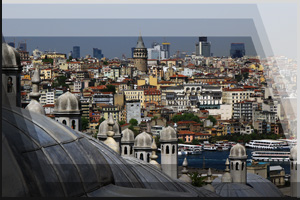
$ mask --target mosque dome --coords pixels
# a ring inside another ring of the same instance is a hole
[[[297,160],[297,145],[296,145],[293,147],[292,148],[290,151],[290,159],[293,160]]]
[[[144,132],[140,133],[140,134],[136,136],[134,143],[134,147],[137,148],[149,148],[150,150],[152,143],[152,139],[151,135],[145,132]]]
[[[233,180],[230,173],[229,172],[225,172],[222,176],[221,180],[222,182],[226,182],[229,183],[227,182],[231,183]]]
[[[177,141],[178,139],[177,140],[177,135],[175,129],[169,126],[165,128],[161,131],[160,137],[160,141],[163,142],[168,142]]]
[[[109,130],[108,119],[107,119],[100,124],[98,132],[97,137],[102,138],[107,138],[107,133]],[[113,126],[113,132],[116,134],[112,137],[114,138],[119,137],[121,137],[121,129],[119,123],[115,121],[114,125]]]
[[[134,135],[133,131],[127,128],[126,129],[122,131],[122,135],[121,142],[124,143],[134,143]]]
[[[219,195],[223,197],[282,197],[284,196],[282,192],[270,181],[258,175],[251,173],[247,173],[247,182],[246,184],[238,183],[234,183],[222,182],[222,178],[220,177],[215,178],[212,183],[215,189],[215,192]]]
[[[247,157],[246,150],[244,146],[238,143],[238,144],[235,145],[231,148],[229,158],[232,159],[247,159]]]
[[[172,179],[154,166],[150,165],[135,158],[123,158],[102,142],[91,137],[83,133],[76,131],[49,118],[21,108],[13,107],[2,107],[2,180],[5,184],[2,185],[2,196],[34,197],[103,197],[110,196],[123,197],[128,196],[132,197],[137,196],[143,197],[164,196],[198,197],[219,196],[203,188],[197,188]]]
[[[20,56],[16,49],[10,46],[6,43],[2,41],[2,70],[9,69],[21,68]]]
[[[67,92],[58,97],[57,101],[56,101],[54,110],[54,114],[65,114],[63,113],[69,114],[73,113],[76,114],[80,114],[80,110],[79,101],[77,97],[73,94],[71,92],[67,91]]]
[[[39,102],[35,100],[31,100],[29,104],[27,105],[25,109],[26,109],[32,112],[38,113],[44,115],[45,115],[45,111],[43,107]]]

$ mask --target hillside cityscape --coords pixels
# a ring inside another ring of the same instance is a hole
[[[115,57],[111,58],[105,57],[105,52],[98,48],[91,47],[93,55],[81,55],[80,46],[74,45],[68,54],[52,51],[42,51],[37,48],[29,53],[26,41],[16,45],[14,41],[2,42],[2,60],[19,59],[19,61],[2,61],[2,88],[5,92],[2,96],[2,105],[16,106],[23,109],[12,111],[22,113],[34,123],[36,128],[27,127],[27,131],[35,130],[38,136],[42,129],[54,138],[58,144],[64,146],[57,134],[64,130],[74,137],[87,137],[92,146],[99,148],[109,165],[116,165],[114,159],[124,163],[141,166],[152,164],[154,177],[171,177],[165,179],[172,183],[174,179],[184,186],[166,186],[168,191],[165,195],[171,195],[170,190],[197,196],[206,195],[229,197],[272,196],[295,196],[297,192],[295,184],[297,168],[293,167],[297,162],[296,152],[297,116],[296,112],[297,90],[297,64],[295,60],[282,56],[264,57],[248,55],[244,43],[232,42],[227,56],[216,57],[211,50],[213,45],[206,36],[200,36],[194,46],[195,52],[177,51],[171,55],[172,43],[165,41],[161,43],[153,41],[152,46],[145,46],[141,33],[136,43],[128,47],[131,53],[130,57],[123,54],[121,58]],[[117,177],[116,172],[112,169],[112,181],[104,185],[114,184],[121,188],[123,179]],[[144,188],[161,191],[152,185],[151,177]],[[124,189],[116,189],[114,195],[125,195]],[[3,108],[6,116],[14,116],[9,109]],[[18,74],[11,72],[10,65],[19,70]],[[142,177],[140,169],[133,169]],[[4,123],[11,123],[8,117]],[[15,124],[23,124],[16,119]],[[190,189],[193,186],[200,189]],[[70,159],[76,164],[75,159]]]

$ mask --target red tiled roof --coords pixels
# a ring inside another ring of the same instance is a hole
[[[197,124],[197,122],[193,121],[181,121],[177,122],[177,124]]]
[[[54,107],[56,105],[52,104],[47,104],[42,107]]]
[[[178,134],[180,135],[184,135],[188,134],[193,135],[195,134],[195,132],[183,130],[184,131],[179,131]]]
[[[176,78],[176,77],[180,78],[184,78],[188,77],[181,74],[179,74],[177,75],[170,76],[170,78]]]

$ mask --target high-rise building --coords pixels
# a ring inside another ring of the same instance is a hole
[[[102,50],[97,48],[93,48],[93,57],[99,59],[97,60],[101,60],[103,57]]]
[[[27,51],[27,46],[26,42],[20,42],[19,45],[18,49],[22,51]]]
[[[200,42],[196,43],[196,55],[199,56],[210,57],[211,55],[211,43],[209,42],[207,42],[207,37],[199,37],[199,41]]]
[[[73,53],[73,58],[80,58],[80,46],[73,46],[73,52],[72,55]]]
[[[164,42],[163,44],[162,42],[163,47],[164,55],[165,53],[165,58],[167,58],[167,60],[170,56],[170,43]]]
[[[245,47],[244,43],[231,43],[230,56],[233,58],[240,58],[244,56],[245,56]]]

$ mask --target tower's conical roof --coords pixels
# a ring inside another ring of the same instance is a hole
[[[145,48],[145,46],[141,35],[140,33],[137,43],[136,48]]]

